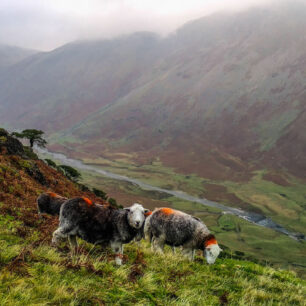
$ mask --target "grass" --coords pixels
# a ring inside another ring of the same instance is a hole
[[[195,262],[190,262],[182,258],[179,250],[174,256],[168,247],[164,255],[158,255],[151,252],[148,243],[142,242],[140,250],[134,242],[125,247],[125,264],[120,267],[115,266],[110,252],[83,242],[77,255],[72,257],[65,246],[58,249],[49,246],[49,241],[35,243],[39,234],[34,227],[27,233],[26,237],[19,237],[17,229],[22,224],[10,217],[0,215],[0,240],[1,244],[0,253],[0,305],[22,305],[26,304],[37,305],[102,305],[106,304],[123,305],[216,305],[224,304],[235,305],[250,305],[254,304],[269,305],[305,305],[306,282],[296,277],[294,273],[275,269],[250,262],[233,259],[228,253],[225,258],[219,258],[215,265],[209,266],[204,262],[202,256],[197,256]]]

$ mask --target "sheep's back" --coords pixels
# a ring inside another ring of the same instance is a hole
[[[153,236],[157,237],[164,236],[166,244],[174,246],[180,246],[193,239],[193,238],[198,221],[191,216],[173,210],[173,213],[165,214],[162,210],[158,210],[152,213],[150,220],[150,229]]]

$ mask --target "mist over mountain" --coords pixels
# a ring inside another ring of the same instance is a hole
[[[50,136],[57,149],[64,150],[71,147],[81,155],[96,157],[111,153],[133,152],[138,163],[149,163],[157,157],[166,165],[185,173],[194,173],[215,179],[237,179],[248,175],[250,170],[264,165],[277,169],[285,169],[295,175],[305,178],[306,168],[306,136],[305,132],[306,68],[306,7],[302,4],[282,6],[270,8],[255,8],[239,13],[219,13],[187,23],[165,39],[147,31],[108,40],[74,42],[49,52],[36,54],[12,65],[0,73],[0,121],[15,128],[39,128],[45,130]]]

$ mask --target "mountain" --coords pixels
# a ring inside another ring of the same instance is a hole
[[[6,67],[8,67],[21,61],[29,56],[33,55],[33,54],[37,53],[37,51],[11,46],[0,44],[0,69],[2,69]]]
[[[188,23],[166,38],[161,38],[151,33],[138,33],[110,40],[94,41],[82,41],[69,44],[50,52],[37,54],[9,67],[4,73],[0,73],[0,120],[7,125],[20,128],[33,127],[45,130],[54,144],[53,148],[64,151],[71,148],[81,157],[115,156],[123,153],[132,154],[132,160],[141,164],[148,164],[157,159],[165,165],[185,174],[194,173],[200,176],[217,180],[246,180],[255,169],[270,168],[286,171],[305,180],[306,166],[306,136],[304,129],[306,118],[306,86],[306,39],[304,30],[306,26],[306,6],[298,2],[283,2],[272,7],[254,8],[238,13],[220,13],[193,21]]]

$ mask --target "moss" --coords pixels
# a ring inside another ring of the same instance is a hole
[[[0,144],[3,144],[7,142],[7,137],[3,136],[0,136]]]
[[[33,165],[32,164],[32,163],[26,160],[20,159],[18,162],[19,166],[25,169],[31,169]]]

